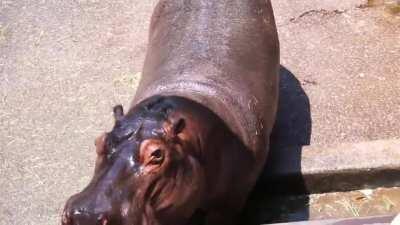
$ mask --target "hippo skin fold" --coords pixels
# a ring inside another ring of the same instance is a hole
[[[119,105],[114,107],[115,124],[112,130],[101,135],[95,140],[97,156],[94,175],[88,186],[81,192],[72,196],[66,203],[62,217],[62,225],[193,225],[197,224],[216,225],[232,225],[236,223],[249,193],[253,188],[266,160],[271,130],[274,124],[278,99],[279,43],[271,3],[265,0],[160,0],[152,16],[149,35],[149,42],[141,80],[131,107],[125,113],[123,107]]]

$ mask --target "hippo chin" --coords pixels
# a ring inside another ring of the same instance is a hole
[[[161,0],[154,11],[150,27],[149,44],[142,77],[131,108],[125,114],[122,106],[114,107],[115,125],[111,131],[100,136],[95,140],[97,156],[94,177],[88,186],[81,192],[73,196],[67,201],[62,218],[62,225],[170,225],[205,224],[210,225],[235,224],[249,193],[253,187],[265,161],[268,152],[269,136],[274,123],[278,96],[279,46],[275,23],[270,1],[263,0]]]

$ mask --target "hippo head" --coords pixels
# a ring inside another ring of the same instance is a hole
[[[198,135],[198,127],[190,116],[179,110],[179,105],[165,97],[154,97],[139,104],[133,108],[125,115],[122,106],[114,107],[115,124],[111,132],[106,133],[97,138],[95,142],[97,155],[94,175],[88,186],[81,192],[73,196],[67,201],[62,218],[62,225],[134,225],[185,224],[192,216],[201,203],[204,186],[204,171],[201,164],[200,141]]]

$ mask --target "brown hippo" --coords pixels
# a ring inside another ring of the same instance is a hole
[[[235,224],[249,192],[254,185],[267,156],[270,132],[275,120],[278,96],[279,45],[271,3],[267,0],[161,0],[156,7],[151,22],[148,49],[141,81],[131,108],[125,114],[122,106],[114,107],[115,125],[112,130],[96,139],[97,160],[93,179],[82,192],[71,197],[66,204],[62,220],[62,225],[171,225],[204,224],[210,225]]]

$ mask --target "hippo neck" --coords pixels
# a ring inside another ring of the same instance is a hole
[[[250,149],[255,149],[259,143],[258,144],[259,138],[255,138],[254,135],[262,135],[262,123],[258,117],[253,106],[258,103],[254,96],[246,96],[246,91],[230,87],[225,84],[220,84],[219,80],[202,80],[184,79],[185,76],[181,76],[184,78],[173,82],[163,82],[162,80],[153,83],[135,96],[134,104],[139,102],[154,95],[154,94],[168,96],[180,96],[194,101],[206,107],[221,118],[233,133],[238,136],[245,145]]]

